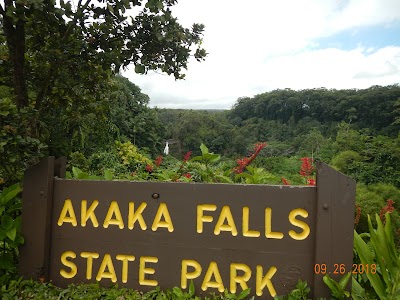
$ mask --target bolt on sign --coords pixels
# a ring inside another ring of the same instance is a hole
[[[271,299],[276,295],[288,294],[294,288],[299,279],[306,280],[312,288],[313,297],[330,297],[330,292],[323,282],[323,274],[315,267],[324,266],[325,273],[337,279],[352,268],[355,182],[322,163],[317,164],[317,186],[286,186],[115,181],[67,180],[65,176],[66,158],[49,157],[27,171],[24,179],[22,226],[25,243],[20,252],[20,273],[26,278],[43,279],[63,288],[72,283],[98,282],[104,286],[114,284],[139,290],[146,291],[158,286],[164,289],[176,286],[186,289],[193,282],[199,295],[228,291],[236,294],[251,287],[251,294],[266,299]],[[340,264],[341,275],[337,270]]]

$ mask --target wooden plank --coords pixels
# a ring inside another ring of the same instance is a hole
[[[67,158],[65,157],[61,157],[57,159],[56,158],[54,165],[54,176],[58,177],[59,178],[65,178],[66,176],[66,172]]]
[[[355,181],[345,175],[338,172],[322,162],[317,162],[317,199],[315,249],[315,258],[314,263],[317,271],[320,266],[326,266],[326,274],[337,281],[347,273],[352,271],[353,238],[355,198]],[[331,292],[322,280],[324,273],[314,274],[314,298],[321,297],[330,298]],[[351,279],[348,288],[351,291]]]
[[[22,234],[25,240],[24,244],[20,249],[19,266],[21,275],[25,278],[32,278],[36,280],[43,278],[48,279],[50,257],[50,245],[51,223],[52,206],[54,171],[54,157],[48,157],[25,172],[22,199]]]

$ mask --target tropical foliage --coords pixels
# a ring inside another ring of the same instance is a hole
[[[19,245],[24,242],[20,232],[21,184],[25,170],[47,155],[68,156],[68,177],[83,179],[105,179],[262,184],[279,184],[316,185],[313,163],[317,160],[324,161],[357,181],[355,220],[355,263],[373,263],[378,266],[377,274],[352,276],[354,299],[398,299],[400,222],[399,210],[400,192],[400,87],[396,85],[364,89],[330,90],[324,88],[295,91],[290,89],[276,90],[249,97],[239,98],[230,110],[180,110],[149,108],[150,99],[140,88],[118,73],[130,64],[141,75],[155,69],[181,80],[191,56],[200,61],[207,57],[202,45],[203,25],[194,23],[190,29],[182,27],[170,11],[176,0],[67,1],[5,0],[0,5],[0,280],[3,299],[22,297],[29,299],[80,298],[83,293],[92,293],[93,297],[121,297],[137,299],[191,299],[193,290],[153,291],[143,295],[130,291],[113,289],[106,291],[97,287],[73,287],[61,292],[50,285],[17,280],[10,281],[16,273]],[[331,288],[333,297],[340,299],[348,295],[345,287],[350,278],[337,282],[326,276],[325,283]],[[309,291],[306,283],[299,281],[297,288],[283,299],[307,299]],[[216,295],[215,299],[242,299],[249,294],[245,292],[239,295],[228,294]],[[171,146],[169,155],[163,155],[162,150],[167,140]]]

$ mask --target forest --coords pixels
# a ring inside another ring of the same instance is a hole
[[[322,161],[357,181],[356,205],[354,212],[356,232],[365,234],[355,244],[355,263],[364,262],[361,248],[385,244],[390,250],[384,262],[377,256],[367,256],[384,270],[387,263],[394,267],[373,276],[353,276],[353,291],[363,299],[376,299],[388,294],[394,300],[400,293],[400,209],[400,85],[374,86],[369,88],[340,90],[323,88],[299,90],[281,89],[232,100],[235,104],[228,110],[193,110],[150,107],[151,99],[137,85],[121,75],[121,69],[133,64],[136,73],[145,74],[153,69],[183,80],[190,56],[201,62],[208,55],[202,47],[203,24],[193,24],[191,28],[183,28],[172,15],[170,8],[176,0],[149,0],[131,23],[126,20],[125,10],[141,5],[141,1],[108,1],[104,7],[89,5],[90,1],[80,1],[75,8],[67,1],[61,1],[58,7],[51,1],[21,1],[8,0],[0,6],[0,221],[0,282],[4,299],[12,299],[26,288],[36,292],[49,287],[21,281],[18,277],[18,247],[25,243],[21,231],[21,195],[24,172],[46,156],[68,157],[67,178],[84,179],[133,180],[290,185],[315,185],[315,161]],[[326,280],[336,299],[345,299],[348,278],[339,285]],[[374,226],[388,228],[378,244],[374,238]],[[246,295],[224,295],[220,299],[243,299]],[[308,287],[299,281],[298,289],[305,293]],[[163,295],[163,299],[184,299],[182,294],[175,297]],[[295,290],[293,297],[280,299],[302,299]],[[164,151],[167,142],[169,146],[168,155]]]
[[[296,91],[288,89],[271,91],[249,98],[239,98],[230,110],[194,110],[149,108],[149,96],[142,93],[139,87],[120,75],[110,77],[109,89],[105,91],[102,100],[79,110],[57,107],[57,114],[49,114],[42,121],[43,131],[35,138],[26,134],[26,128],[20,125],[27,121],[17,108],[7,97],[2,102],[2,162],[0,170],[0,183],[4,188],[22,180],[23,171],[42,157],[52,155],[57,157],[64,156],[68,158],[68,174],[70,178],[202,182],[288,184],[302,185],[315,183],[314,161],[321,160],[357,181],[355,216],[355,227],[358,232],[369,232],[368,215],[382,214],[386,211],[391,212],[396,244],[400,241],[400,222],[398,204],[400,197],[400,87],[396,85],[383,87],[377,86],[362,90],[337,90],[317,89]],[[167,141],[169,145],[168,156],[163,152]]]

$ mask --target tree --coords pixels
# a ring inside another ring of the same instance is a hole
[[[300,146],[307,156],[311,156],[311,158],[314,158],[319,152],[322,146],[325,141],[325,139],[320,131],[316,128],[312,128],[307,134],[301,137],[302,139],[301,146]]]
[[[119,130],[119,134],[126,137],[136,145],[142,148],[148,148],[153,155],[160,154],[163,142],[162,138],[164,133],[162,129],[162,125],[155,111],[148,107],[149,101],[149,96],[142,93],[140,88],[122,76],[116,76],[113,81],[114,87],[108,97],[108,104],[110,112],[110,121]]]
[[[5,153],[11,153],[10,160],[3,159],[5,165],[14,164],[15,161],[24,162],[15,174],[23,174],[24,168],[34,163],[33,156],[54,155],[67,155],[72,151],[83,150],[91,152],[93,148],[104,148],[116,135],[116,127],[111,119],[109,107],[115,105],[108,102],[109,91],[114,86],[113,77],[122,69],[133,63],[136,72],[145,73],[150,70],[158,70],[173,76],[177,79],[183,78],[189,58],[193,56],[200,62],[207,54],[201,46],[204,25],[194,23],[191,29],[183,28],[171,14],[171,8],[177,0],[77,0],[6,0],[0,3],[0,100],[0,107],[7,107],[4,113],[8,113],[6,123],[16,130],[13,134],[19,137],[18,141],[10,140],[0,147],[0,156],[5,157]],[[154,116],[141,112],[135,121],[138,128],[140,119],[148,121]],[[158,141],[156,125],[155,130],[147,140]],[[38,148],[26,151],[26,141]],[[156,142],[151,150],[155,152],[159,142]],[[1,172],[9,180],[9,172]],[[0,135],[10,134],[1,130]],[[145,135],[138,133],[139,138]]]
[[[201,39],[204,25],[194,23],[191,29],[183,28],[172,15],[170,9],[177,0],[112,0],[108,1],[80,0],[76,3],[68,0],[61,0],[58,7],[55,0],[5,0],[3,5],[0,4],[1,23],[8,52],[7,60],[10,61],[12,82],[7,83],[13,87],[13,99],[19,109],[30,106],[34,107],[40,114],[46,113],[48,108],[55,105],[66,105],[77,102],[82,91],[92,94],[100,91],[110,72],[117,72],[122,68],[134,63],[136,73],[145,73],[149,70],[160,70],[179,79],[184,78],[183,69],[187,68],[188,59],[192,54],[199,61],[205,59],[206,53],[201,47]],[[140,8],[139,12],[133,16],[132,8]]]

